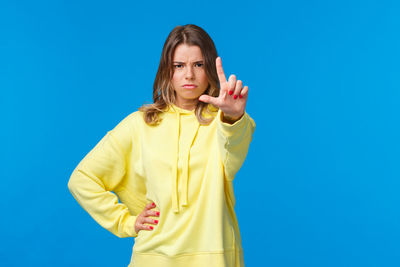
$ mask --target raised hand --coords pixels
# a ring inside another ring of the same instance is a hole
[[[229,121],[232,122],[236,121],[242,117],[244,113],[248,95],[248,86],[242,87],[243,85],[241,80],[236,80],[236,75],[230,75],[229,80],[227,82],[222,66],[222,62],[220,57],[216,57],[216,68],[220,84],[220,93],[218,97],[214,97],[207,95],[201,95],[199,98],[200,101],[212,104],[220,109],[223,113],[224,118]]]

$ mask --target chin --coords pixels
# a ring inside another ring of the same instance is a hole
[[[188,100],[192,100],[197,99],[202,95],[198,93],[186,93],[182,95],[182,97]]]

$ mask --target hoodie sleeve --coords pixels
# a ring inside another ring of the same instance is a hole
[[[217,130],[219,150],[222,158],[224,167],[225,177],[228,181],[233,181],[236,174],[243,164],[245,159],[247,155],[248,149],[253,136],[254,131],[256,126],[254,120],[245,112],[244,114],[239,120],[232,124],[227,123],[222,121],[222,111],[218,109],[217,118]]]
[[[68,183],[68,187],[71,193],[77,201],[92,217],[100,225],[119,237],[136,237],[135,226],[136,216],[131,215],[126,205],[122,203],[118,203],[118,198],[114,193],[110,192],[114,189],[122,182],[126,172],[126,161],[132,146],[132,127],[129,120],[125,117],[113,130],[109,131],[85,157],[80,162],[71,175]]]

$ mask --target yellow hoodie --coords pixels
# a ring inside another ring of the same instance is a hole
[[[214,111],[211,115],[216,118],[208,125],[200,125],[194,112],[172,105],[161,115],[162,121],[157,127],[145,124],[141,110],[131,113],[103,137],[100,141],[81,161],[73,172],[68,183],[68,187],[71,193],[78,202],[100,225],[119,237],[135,237],[131,260],[129,267],[244,267],[240,232],[234,208],[235,200],[232,181],[245,160],[255,128],[254,120],[246,113],[233,124],[222,122],[222,110]],[[141,230],[135,233],[135,222],[137,217],[143,210],[146,204],[153,202],[157,205],[154,209],[161,212],[159,217],[149,217],[160,221],[152,230]]]

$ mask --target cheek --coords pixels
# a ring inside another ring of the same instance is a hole
[[[207,87],[209,83],[208,79],[206,75],[204,75],[203,80],[203,82],[201,83],[203,83],[205,87]]]
[[[176,73],[174,73],[171,80],[172,84],[175,86],[179,83],[180,79],[178,74]]]
[[[198,76],[200,81],[204,84],[205,82],[207,85],[208,81],[207,76],[205,72],[204,71],[200,71]]]

